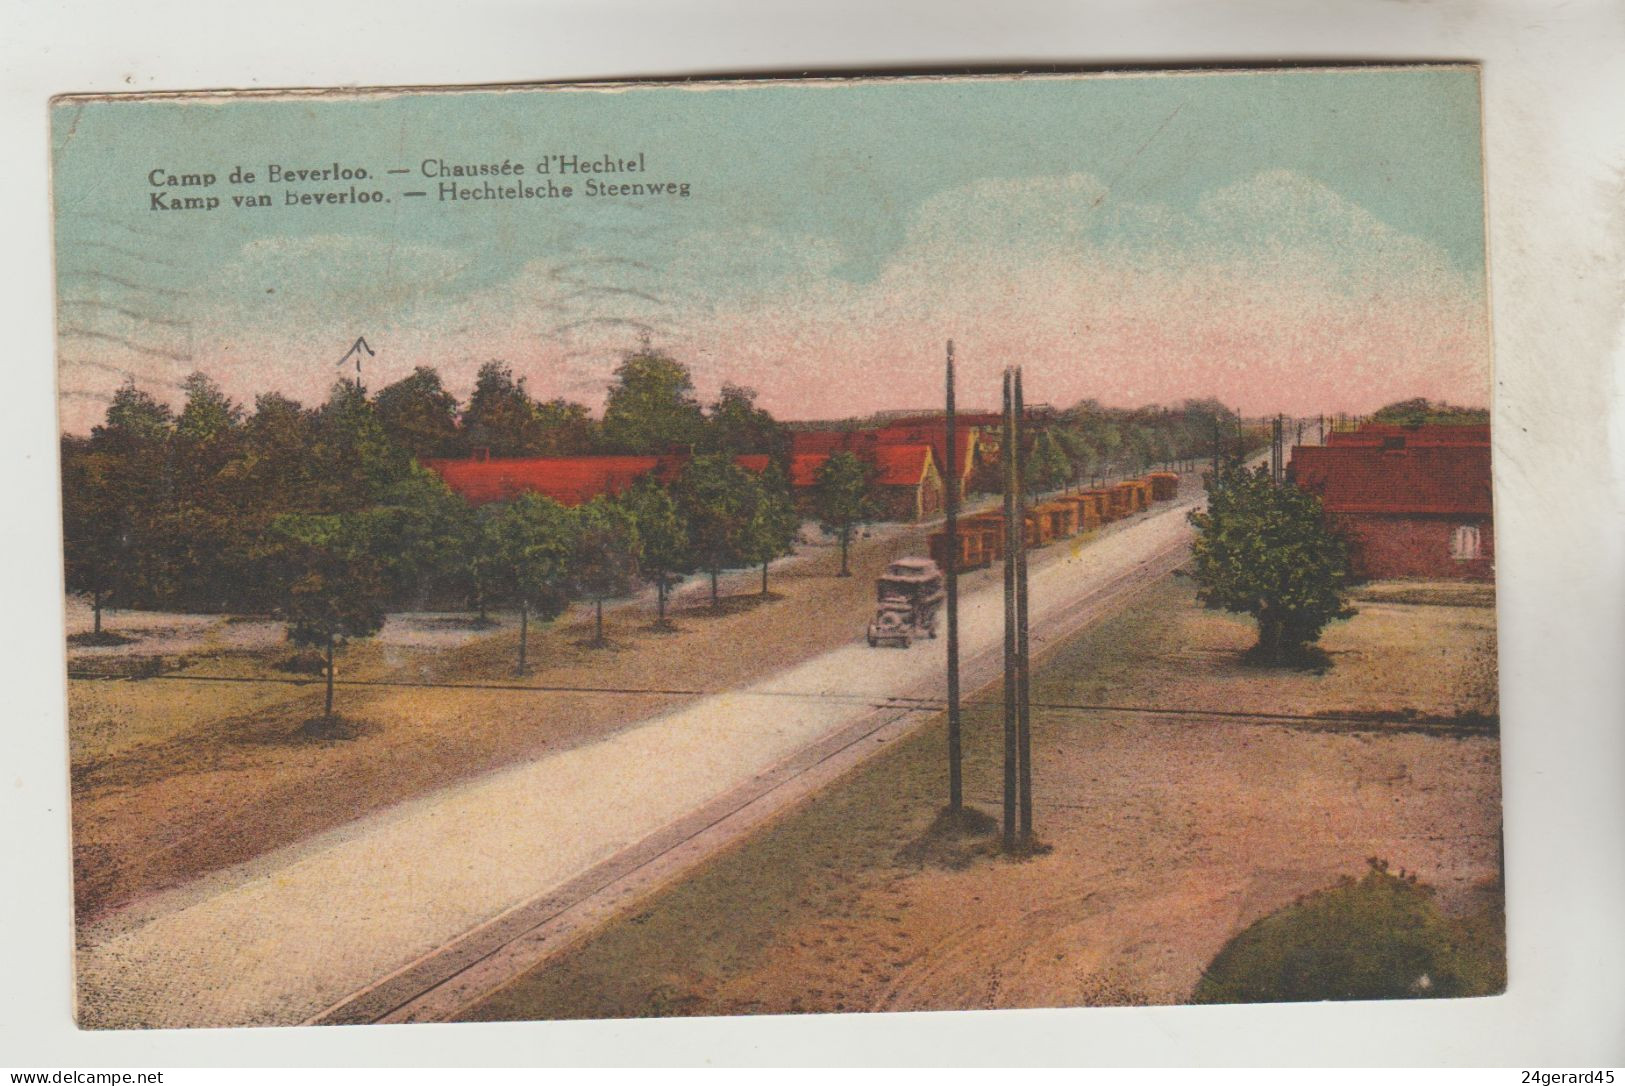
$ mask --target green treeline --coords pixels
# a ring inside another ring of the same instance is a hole
[[[1082,485],[1112,476],[1132,476],[1165,464],[1236,458],[1256,444],[1256,435],[1243,433],[1238,415],[1214,399],[1192,399],[1176,407],[1108,408],[1088,399],[1058,413],[1034,430],[1025,465],[1026,484],[1030,490],[1042,491]]]
[[[1377,410],[1371,417],[1371,421],[1405,426],[1478,425],[1488,425],[1490,421],[1488,409],[1462,407],[1443,402],[1431,401],[1425,398],[1414,398],[1389,404]]]
[[[789,433],[742,387],[727,384],[713,403],[699,402],[688,367],[646,344],[616,367],[601,419],[577,402],[535,399],[503,362],[483,365],[466,405],[426,366],[370,395],[353,381],[338,381],[323,404],[308,408],[274,391],[237,405],[201,372],[186,379],[180,413],[130,383],[120,389],[91,435],[61,438],[67,589],[89,600],[99,621],[103,608],[277,614],[288,620],[294,640],[321,649],[374,631],[390,609],[512,609],[545,621],[576,599],[601,603],[653,583],[664,615],[669,587],[693,573],[709,576],[713,597],[722,571],[762,566],[789,552],[799,523],[787,479]],[[1087,481],[1090,475],[1209,455],[1216,440],[1231,445],[1239,431],[1234,414],[1213,401],[1190,401],[1183,408],[1123,411],[1085,402],[1055,416],[1034,434],[1027,469],[1039,490]],[[689,455],[680,477],[668,487],[647,479],[620,495],[568,509],[540,496],[473,508],[421,464],[432,458],[674,453]],[[879,516],[865,465],[839,462],[815,486],[810,513],[845,542],[855,526]],[[759,474],[734,463],[740,454],[767,454],[770,467]]]
[[[104,421],[87,436],[61,439],[67,589],[88,598],[98,617],[104,607],[282,614],[296,641],[318,647],[375,631],[385,609],[503,606],[550,618],[575,599],[603,601],[651,581],[664,591],[684,575],[764,564],[788,551],[796,528],[784,472],[775,466],[760,475],[737,467],[735,455],[762,452],[782,463],[786,437],[748,389],[727,385],[712,405],[698,402],[687,367],[645,346],[618,366],[601,421],[577,403],[535,400],[502,362],[482,366],[470,401],[462,406],[427,366],[369,396],[354,381],[339,381],[324,404],[309,409],[275,392],[258,396],[251,410],[232,402],[201,372],[186,379],[180,414],[131,383],[117,390]],[[540,496],[475,509],[452,493],[421,460],[469,455],[478,449],[496,456],[692,452],[677,486],[641,484],[616,499],[603,498],[571,510]]]

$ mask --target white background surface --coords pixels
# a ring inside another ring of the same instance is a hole
[[[0,771],[0,1066],[50,1068],[105,1066],[618,1063],[1492,1064],[1526,1066],[1625,1065],[1625,487],[1625,421],[1619,379],[1625,213],[1625,7],[1618,3],[1147,0],[1143,2],[820,2],[522,3],[517,0],[287,0],[260,5],[180,0],[101,4],[0,0],[0,276],[0,341],[9,379],[0,414],[6,485],[0,594],[12,610],[0,656],[7,708]],[[461,83],[879,68],[947,69],[1364,59],[1482,60],[1485,66],[1491,268],[1496,344],[1496,468],[1511,989],[1506,997],[1476,1001],[1262,1007],[1115,1009],[721,1020],[85,1034],[71,1024],[69,887],[45,99],[52,93],[196,88]]]

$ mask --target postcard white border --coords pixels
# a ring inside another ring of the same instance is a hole
[[[581,2],[558,0],[294,0],[254,7],[209,0],[33,4],[12,0],[0,49],[5,164],[0,170],[6,363],[14,383],[0,405],[10,524],[3,533],[4,596],[15,607],[3,653],[8,712],[0,805],[6,871],[0,877],[0,1064],[46,1068],[239,1065],[822,1064],[1625,1064],[1625,498],[1625,424],[1620,391],[1625,194],[1625,26],[1611,2],[1378,4],[1363,0],[1019,2],[991,5],[969,0]],[[473,83],[778,71],[1138,65],[1355,59],[1484,61],[1492,278],[1496,342],[1496,458],[1511,991],[1497,1000],[1274,1007],[1095,1009],[991,1013],[94,1034],[75,1031],[69,1013],[69,895],[58,544],[46,100],[53,93],[201,88]]]

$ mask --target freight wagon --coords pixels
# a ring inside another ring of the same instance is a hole
[[[1137,511],[1135,489],[1132,483],[1122,482],[1108,489],[1108,520],[1117,520],[1125,518]]]
[[[1077,533],[1077,505],[1071,501],[1058,499],[1043,503],[1034,507],[1031,513],[1038,518],[1042,534],[1046,534],[1048,540],[1069,538]]]
[[[992,528],[981,523],[961,520],[958,527],[959,556],[954,568],[959,572],[983,568],[1002,557],[1002,528]],[[940,568],[946,569],[948,565],[948,537],[946,532],[936,532],[929,537],[929,553]]]
[[[996,537],[995,552],[990,559],[996,561],[1003,558],[1003,545],[1005,526],[1005,519],[1002,511],[988,511],[961,520],[961,526],[975,525],[993,532]],[[1024,535],[1026,546],[1030,548],[1041,547],[1047,540],[1043,539],[1040,532],[1037,517],[1029,510],[1025,518],[1025,531]]]
[[[1104,497],[1099,491],[1086,491],[1081,493],[1068,495],[1066,499],[1074,504],[1077,511],[1077,523],[1079,531],[1091,531],[1099,528],[1104,522]]]

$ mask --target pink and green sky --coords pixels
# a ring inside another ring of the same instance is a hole
[[[957,341],[965,403],[993,404],[1002,366],[1023,364],[1029,400],[1133,405],[1215,395],[1249,413],[1361,412],[1413,395],[1478,406],[1489,402],[1490,372],[1477,69],[1452,67],[747,84],[226,99],[63,100],[54,111],[62,426],[85,431],[126,378],[172,401],[185,374],[200,368],[241,401],[274,389],[311,404],[323,398],[346,348],[360,334],[378,351],[365,372],[372,389],[431,364],[464,396],[481,362],[505,359],[539,397],[566,396],[598,408],[615,363],[644,336],[691,366],[703,397],[730,381],[757,388],[761,404],[781,418],[839,417],[936,403],[944,339]],[[434,163],[523,163],[529,185],[545,155],[623,158],[642,154],[649,170],[599,180],[688,183],[689,196],[587,196],[580,176],[572,198],[442,202]],[[335,163],[364,170],[385,199],[368,205],[287,205],[288,191],[346,191],[352,182],[266,183],[269,165],[308,170]],[[178,195],[218,195],[224,206],[211,211],[155,211],[153,171],[215,173],[216,184]],[[274,207],[240,210],[231,195],[266,193]],[[252,186],[225,180],[236,164],[257,173]]]

